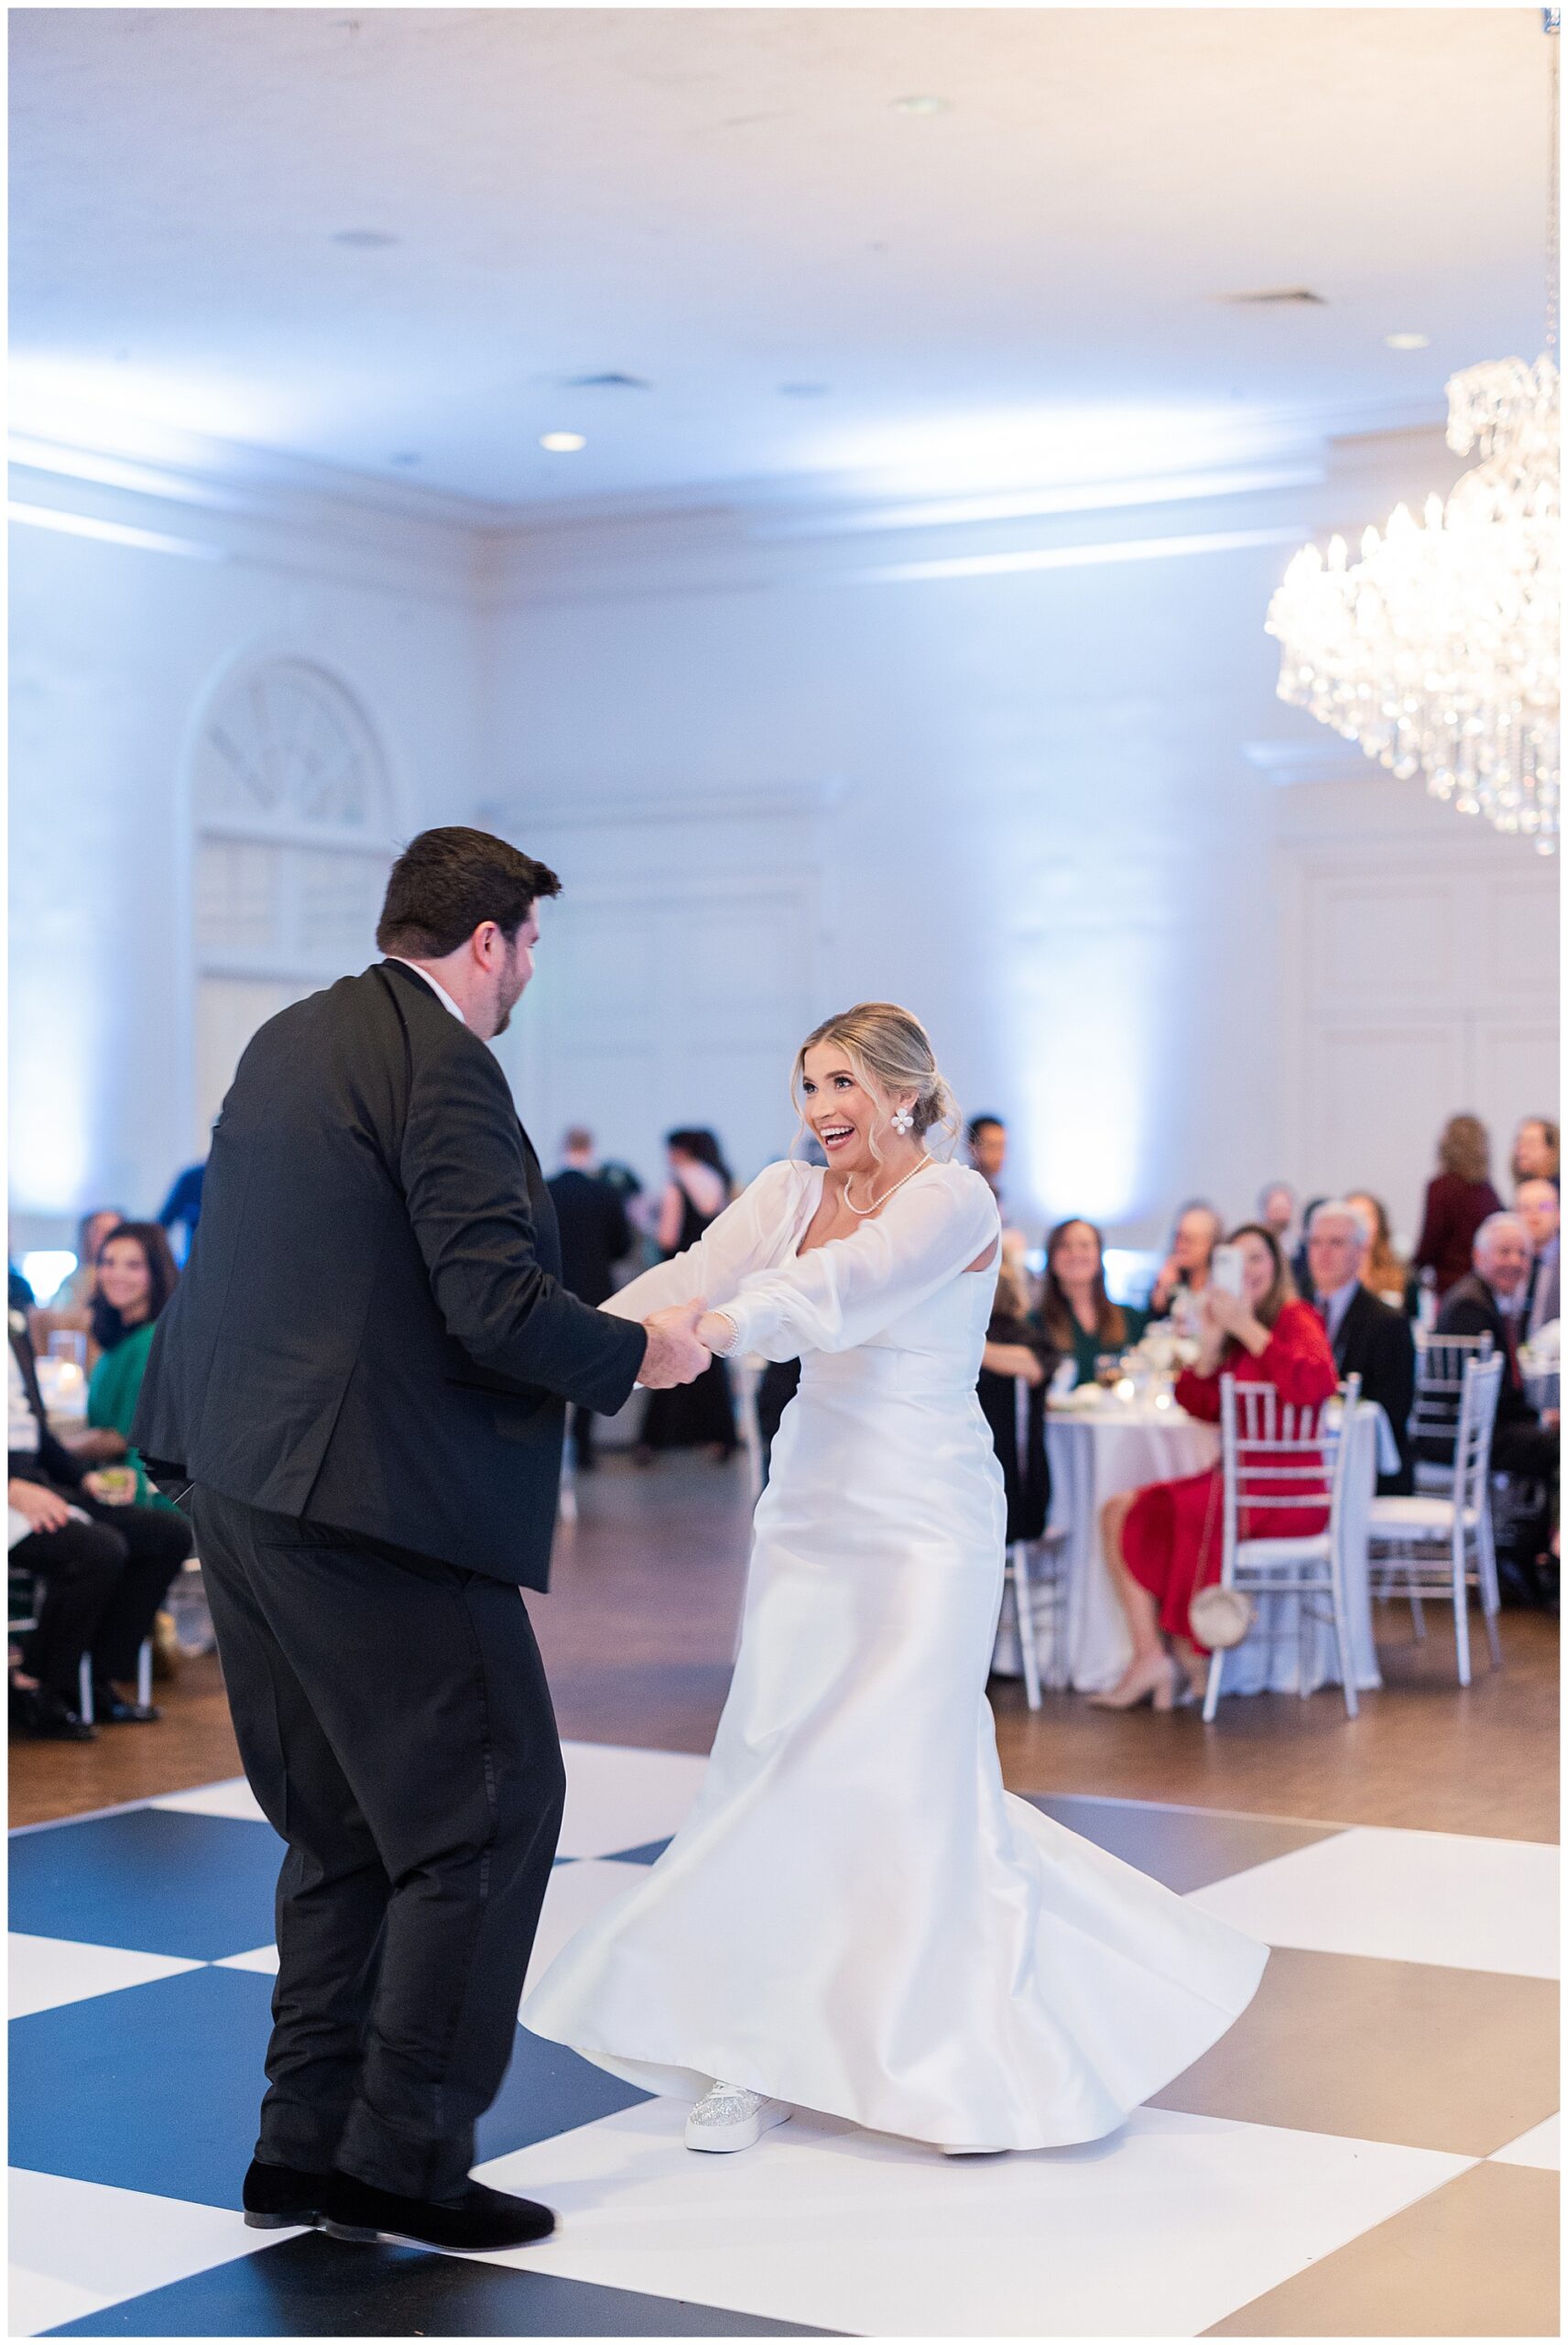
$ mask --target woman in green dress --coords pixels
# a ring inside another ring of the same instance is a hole
[[[1048,1335],[1060,1352],[1073,1356],[1077,1364],[1074,1385],[1094,1382],[1098,1358],[1119,1354],[1139,1339],[1149,1321],[1147,1313],[1110,1302],[1105,1289],[1102,1232],[1090,1221],[1075,1216],[1055,1225],[1047,1238],[1045,1280],[1040,1315]]]
[[[112,1229],[100,1245],[96,1260],[96,1289],[93,1304],[93,1336],[101,1351],[89,1383],[87,1408],[89,1433],[76,1446],[79,1455],[97,1465],[123,1467],[135,1475],[134,1503],[169,1510],[171,1503],[154,1489],[129,1437],[158,1317],[172,1293],[178,1276],[166,1234],[158,1224],[125,1221]]]

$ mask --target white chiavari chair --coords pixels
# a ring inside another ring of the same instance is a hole
[[[1502,1354],[1472,1354],[1465,1366],[1454,1442],[1454,1464],[1448,1495],[1422,1492],[1412,1496],[1377,1498],[1371,1506],[1369,1556],[1394,1568],[1410,1594],[1418,1634],[1425,1634],[1420,1609],[1421,1594],[1450,1597],[1454,1606],[1458,1682],[1469,1685],[1468,1584],[1475,1577],[1482,1608],[1493,1667],[1501,1663],[1497,1622],[1499,1597],[1489,1503],[1488,1479],[1491,1443],[1505,1363]]]
[[[1359,1395],[1359,1377],[1349,1377],[1341,1391],[1316,1407],[1285,1403],[1273,1385],[1241,1383],[1228,1374],[1221,1380],[1222,1482],[1222,1585],[1251,1597],[1262,1606],[1284,1595],[1297,1598],[1301,1692],[1309,1692],[1308,1643],[1312,1624],[1325,1618],[1333,1624],[1346,1712],[1355,1718],[1358,1708],[1345,1592],[1343,1549],[1350,1426]],[[1256,1535],[1273,1514],[1301,1508],[1323,1508],[1327,1526],[1317,1534]],[[1225,1653],[1218,1649],[1211,1655],[1203,1716],[1212,1723],[1221,1691]],[[1254,1631],[1273,1642],[1286,1631],[1264,1626]]]

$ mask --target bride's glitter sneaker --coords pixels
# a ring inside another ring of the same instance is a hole
[[[708,2152],[733,2152],[753,2146],[764,2132],[787,2121],[793,2112],[789,2105],[741,2088],[717,2081],[691,2110],[685,2125],[685,2144],[689,2149]]]

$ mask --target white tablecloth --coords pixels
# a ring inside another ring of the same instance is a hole
[[[86,1424],[87,1380],[82,1369],[74,1363],[46,1356],[37,1358],[36,1367],[39,1386],[51,1423],[57,1431],[67,1429],[74,1431]]]
[[[1067,1680],[1077,1691],[1101,1691],[1117,1683],[1130,1655],[1130,1640],[1100,1542],[1100,1511],[1108,1498],[1145,1485],[1201,1471],[1218,1458],[1219,1431],[1176,1410],[1109,1400],[1093,1412],[1051,1409],[1046,1434],[1052,1481],[1051,1524],[1068,1530],[1057,1566],[1066,1574]],[[1375,1489],[1384,1412],[1375,1403],[1359,1404],[1353,1425],[1345,1531],[1347,1609],[1357,1689],[1371,1690],[1381,1685],[1374,1642],[1367,1554],[1369,1504]],[[1223,1685],[1225,1694],[1301,1690],[1300,1599],[1282,1596],[1259,1606],[1259,1617],[1247,1642],[1226,1655]],[[1340,1680],[1333,1624],[1313,1621],[1306,1643],[1307,1689]],[[1021,1674],[1016,1633],[1005,1626],[998,1636],[993,1667],[1003,1676]],[[1042,1678],[1051,1676],[1051,1622],[1049,1605],[1041,1602],[1037,1618]]]

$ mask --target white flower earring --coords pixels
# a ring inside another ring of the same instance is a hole
[[[907,1135],[912,1130],[914,1122],[912,1111],[906,1107],[895,1111],[890,1119],[893,1129],[901,1135]]]

